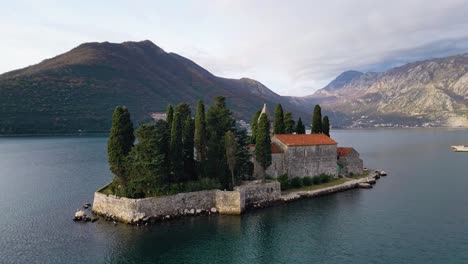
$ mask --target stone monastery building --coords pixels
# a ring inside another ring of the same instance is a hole
[[[287,173],[289,178],[298,177],[313,177],[322,174],[332,175],[333,177],[354,175],[363,173],[363,162],[357,151],[352,148],[338,148],[336,141],[324,134],[276,134],[271,137],[272,147],[272,163],[265,172],[267,176],[276,177]],[[264,172],[260,164],[255,161],[255,145],[251,144],[249,147],[254,165],[254,176],[258,178],[263,177]],[[267,112],[265,106],[262,112]]]
[[[353,174],[361,174],[363,171],[363,163],[359,156],[359,153],[352,148],[337,148],[337,142],[323,134],[278,134],[272,136],[272,163],[265,172],[269,176],[276,177],[287,173],[290,178],[297,177],[313,177],[322,174],[327,174],[337,177],[338,175],[347,176]],[[255,145],[249,145],[252,154],[254,165],[254,176],[259,178],[263,176],[263,170],[259,163],[255,162],[254,153]],[[346,149],[346,151],[341,150]]]

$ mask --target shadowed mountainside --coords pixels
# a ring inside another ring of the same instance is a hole
[[[292,105],[257,81],[245,78],[239,79],[229,79],[217,77],[190,60],[173,53],[167,53],[149,40],[139,42],[125,42],[120,44],[108,43],[85,43],[65,53],[32,66],[0,75],[0,130],[0,134],[49,133],[107,132],[110,126],[112,111],[116,105],[126,105],[137,123],[149,120],[152,112],[164,111],[169,103],[188,102],[194,108],[198,99],[204,100],[206,104],[210,104],[215,96],[221,95],[227,97],[227,101],[235,116],[248,122],[255,111],[265,103],[269,104],[271,110],[276,103],[283,103],[286,110],[294,112],[297,117],[308,118],[301,107]]]

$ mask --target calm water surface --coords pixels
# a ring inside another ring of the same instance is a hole
[[[391,129],[387,130],[337,130],[331,135],[343,146],[353,146],[360,152],[367,167],[384,169],[391,175],[382,179],[372,190],[355,190],[321,198],[298,201],[287,205],[260,210],[241,216],[217,216],[189,218],[142,228],[120,224],[116,226],[101,220],[95,223],[74,223],[71,218],[75,210],[86,202],[92,202],[93,192],[111,180],[106,158],[106,137],[60,137],[0,138],[0,263],[468,263],[468,153],[455,153],[450,150],[449,145],[468,143],[468,131],[443,129]]]

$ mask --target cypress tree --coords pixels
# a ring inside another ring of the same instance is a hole
[[[330,137],[330,125],[328,116],[324,116],[322,125],[323,127],[323,133],[329,137]]]
[[[172,178],[172,182],[178,182],[183,179],[184,169],[184,157],[182,141],[182,121],[180,115],[180,113],[176,111],[174,115],[174,118],[172,122],[171,136],[170,147],[170,154]]]
[[[302,122],[302,121],[300,117],[299,118],[297,122],[296,131],[297,134],[305,134],[306,130],[305,132],[305,127]]]
[[[258,120],[260,116],[261,112],[259,109],[254,115],[252,119],[251,124],[252,135],[250,139],[250,143],[253,144],[255,144],[256,138],[256,133],[258,124]]]
[[[321,108],[319,104],[315,105],[313,114],[312,125],[311,134],[318,134],[323,132],[322,125],[322,121]]]
[[[166,112],[166,121],[169,127],[169,130],[173,129],[172,128],[172,124],[174,112],[173,106],[172,105],[168,105]]]
[[[127,179],[126,170],[126,158],[130,151],[133,146],[135,138],[134,136],[133,125],[130,118],[130,114],[127,108],[123,107],[117,106],[114,111],[112,118],[112,125],[109,138],[107,145],[108,151],[108,159],[111,171],[125,184]]]
[[[284,114],[283,111],[281,104],[278,104],[275,109],[274,124],[273,133],[276,134],[284,134],[285,132]]]
[[[226,131],[234,129],[235,121],[232,117],[232,113],[226,108],[225,97],[219,96],[216,97],[212,106],[208,109],[206,118],[207,130],[207,148],[208,146],[207,155],[206,172],[208,176],[219,180],[224,188],[228,188],[230,184],[229,173],[227,168],[224,137]]]
[[[250,160],[251,157],[248,146],[249,138],[245,129],[238,128],[236,127],[233,132],[234,132],[237,143],[237,152],[236,156],[237,158],[237,162],[235,171],[237,179],[244,178],[249,181],[253,173],[253,164]]]
[[[182,139],[184,159],[184,179],[187,180],[196,179],[196,175],[194,167],[194,123],[191,117],[187,116],[184,121],[183,126]]]
[[[293,118],[292,119],[292,114],[291,112],[287,112],[285,115],[284,121],[285,125],[285,133],[288,134],[293,134],[295,131],[295,122]]]
[[[202,163],[206,160],[206,154],[207,150],[206,141],[206,128],[205,111],[205,107],[203,103],[203,101],[199,100],[197,106],[197,110],[195,118],[195,137],[194,142],[195,140],[196,155],[196,159]]]
[[[191,113],[190,106],[186,103],[181,103],[175,108],[175,113],[179,113],[179,117],[181,121],[182,129],[182,137],[181,141],[183,152],[183,162],[184,172],[183,176],[179,180],[183,181],[195,178],[196,174],[194,172],[194,128],[193,121],[191,117]]]
[[[233,132],[229,130],[225,134],[225,139],[226,158],[229,170],[230,170],[231,174],[231,186],[230,190],[234,188],[236,182],[234,174],[234,171],[237,165],[237,141]]]
[[[270,137],[270,124],[266,115],[267,114],[262,114],[259,121],[257,129],[257,137],[255,149],[255,158],[257,162],[261,165],[264,171],[272,164],[271,140]]]

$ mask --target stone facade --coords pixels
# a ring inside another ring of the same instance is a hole
[[[355,175],[359,175],[363,173],[363,161],[360,157],[360,155],[355,149],[351,148],[338,148],[338,158],[339,174],[345,176]]]
[[[103,215],[110,215],[123,222],[129,223],[136,222],[149,217],[157,218],[159,217],[184,215],[188,212],[194,212],[198,210],[209,211],[214,208],[221,214],[240,214],[244,212],[245,208],[249,206],[253,203],[266,203],[275,201],[280,199],[281,195],[280,185],[278,182],[260,183],[256,182],[236,187],[233,191],[227,191],[213,190],[184,193],[180,193],[175,195],[137,199],[133,199],[104,194],[98,191],[94,193],[93,212]]]
[[[275,178],[283,174],[288,174],[289,178],[298,177],[313,177],[322,174],[326,174],[334,176],[338,176],[337,153],[337,143],[327,137],[333,143],[326,142],[328,144],[315,144],[289,145],[276,136],[271,137],[272,145],[272,149],[279,148],[281,151],[272,152],[272,163],[265,172],[268,175]],[[257,179],[263,177],[263,169],[255,160],[252,154],[252,161],[254,164],[254,175]],[[326,137],[323,135],[306,135],[309,137],[316,138]],[[304,137],[304,135],[288,135],[288,137],[292,137],[297,136]],[[251,153],[254,153],[254,146],[250,146]]]

